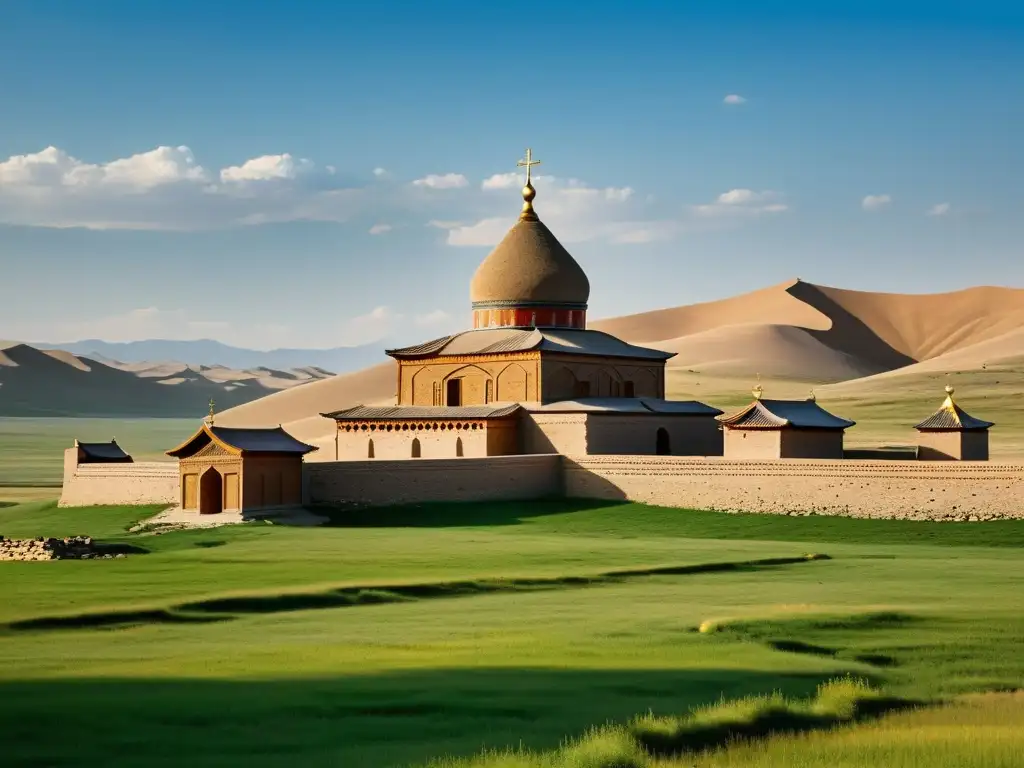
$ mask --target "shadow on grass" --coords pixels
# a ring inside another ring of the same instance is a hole
[[[398,527],[421,528],[502,526],[518,525],[531,518],[594,510],[622,505],[622,501],[553,498],[540,500],[475,503],[431,503],[374,507],[347,506],[343,507],[311,506],[310,510],[328,519],[322,527],[361,528],[383,528]]]
[[[845,649],[837,640],[850,640],[850,633],[857,634],[889,629],[900,629],[926,621],[920,617],[893,611],[881,611],[835,617],[813,617],[784,620],[744,621],[716,625],[713,633],[728,638],[745,640],[760,643],[779,651],[852,660],[875,667],[898,667],[899,661],[889,654],[874,652],[857,652]]]
[[[13,631],[36,631],[137,625],[143,623],[185,622],[203,620],[228,620],[246,615],[279,613],[305,610],[342,608],[430,599],[447,599],[487,594],[580,588],[619,583],[632,579],[663,575],[685,575],[771,568],[828,559],[828,555],[807,555],[802,557],[765,559],[747,561],[615,570],[597,574],[591,577],[573,576],[541,578],[485,579],[479,580],[339,588],[311,593],[282,593],[216,598],[179,604],[163,610],[126,612],[116,611],[30,619],[8,623],[5,629]]]
[[[264,680],[192,679],[45,679],[0,683],[0,722],[10,724],[3,754],[8,765],[109,766],[112,755],[130,756],[130,764],[162,767],[224,765],[383,768],[421,764],[438,755],[470,756],[485,748],[554,749],[568,736],[579,736],[594,723],[625,722],[647,710],[666,716],[725,699],[778,691],[792,697],[808,697],[826,679],[824,675],[737,669],[572,669],[513,667],[505,668],[454,668]]]

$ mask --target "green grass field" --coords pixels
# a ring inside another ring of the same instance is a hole
[[[0,533],[11,537],[84,533],[143,550],[123,560],[0,564],[0,728],[6,759],[21,765],[212,765],[395,766],[423,765],[652,767],[780,765],[1003,766],[1024,747],[1024,709],[1018,696],[991,693],[1024,687],[1024,522],[961,524],[736,515],[585,501],[432,506],[333,515],[330,526],[312,529],[260,524],[150,536],[128,535],[124,529],[152,511],[128,508],[57,509],[50,501],[0,508]],[[864,718],[872,701],[946,703],[942,707]],[[719,748],[739,732],[763,739],[774,723],[789,724],[792,734]],[[862,681],[845,694],[842,682],[814,698],[821,684],[850,675]]]

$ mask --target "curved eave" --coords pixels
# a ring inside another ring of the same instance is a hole
[[[225,442],[219,438],[209,429],[209,425],[204,422],[201,428],[187,440],[177,447],[166,452],[167,455],[180,458],[182,453],[198,439],[205,434],[214,444],[231,454],[236,455],[242,455],[241,450]]]

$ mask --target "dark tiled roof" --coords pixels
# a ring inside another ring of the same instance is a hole
[[[950,397],[945,402],[939,410],[927,419],[916,425],[915,429],[921,430],[966,431],[977,431],[990,429],[994,423],[977,419],[969,415],[957,404]]]
[[[720,410],[696,401],[673,401],[654,398],[621,398],[607,397],[605,398],[582,398],[539,405],[530,404],[523,407],[532,412],[574,412],[597,413],[662,414],[695,415],[714,416],[723,413]]]
[[[127,454],[117,445],[116,441],[112,440],[107,443],[88,443],[78,442],[77,446],[80,451],[87,460],[98,461],[132,461],[131,457]]]
[[[319,448],[301,442],[297,440],[280,427],[272,428],[236,428],[212,426],[204,423],[198,432],[181,445],[167,452],[171,456],[187,458],[211,442],[211,435],[218,441],[244,454],[257,454],[264,453],[305,455]]]
[[[572,354],[663,360],[673,357],[673,353],[629,344],[609,334],[593,330],[553,329],[536,328],[485,328],[462,332],[409,347],[387,350],[387,354],[398,359],[434,356],[456,356],[531,351],[536,350]]]
[[[233,428],[212,426],[211,430],[216,437],[225,443],[245,453],[293,453],[303,455],[318,448],[298,441],[281,428]]]
[[[335,412],[320,414],[325,417],[337,420],[371,420],[446,419],[494,419],[511,415],[520,408],[519,404],[513,404],[451,407],[447,406],[367,406],[361,405]]]
[[[854,426],[855,422],[837,417],[821,408],[815,401],[762,400],[755,402],[735,414],[719,417],[719,421],[724,425],[735,428],[766,429],[776,429],[788,426],[797,428],[814,429],[844,429]]]

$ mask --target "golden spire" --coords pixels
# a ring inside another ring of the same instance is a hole
[[[209,402],[209,410],[208,421],[211,426],[214,424],[215,412],[215,402],[212,397]]]
[[[812,388],[809,393],[808,401],[812,402],[816,402],[816,396],[813,388]]]
[[[757,382],[756,386],[752,389],[752,393],[755,399],[756,400],[760,400],[763,394],[763,388],[760,382],[760,375],[758,372],[757,377]]]
[[[536,215],[532,206],[532,202],[536,195],[536,191],[532,184],[532,166],[541,164],[541,161],[533,161],[532,148],[527,148],[525,159],[517,161],[517,167],[525,167],[527,176],[525,185],[522,190],[522,194],[524,201],[523,207],[521,212],[520,219],[535,219]]]

